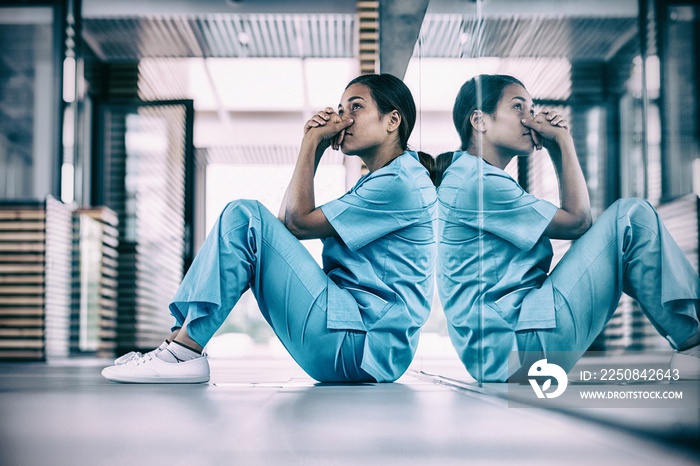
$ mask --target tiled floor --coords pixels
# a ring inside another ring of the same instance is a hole
[[[347,465],[518,464],[675,465],[700,464],[700,450],[642,429],[635,433],[634,424],[601,422],[605,416],[581,416],[560,411],[512,408],[497,392],[497,387],[473,385],[455,361],[418,357],[411,370],[395,384],[335,385],[314,383],[288,358],[211,359],[212,379],[209,385],[127,385],[111,383],[99,376],[104,361],[89,359],[49,363],[0,363],[0,465],[277,465]],[[647,422],[657,418],[672,431],[673,426],[664,410],[639,410],[635,415]],[[697,428],[698,410],[683,418],[681,426]],[[438,371],[448,375],[439,380],[430,375]],[[615,419],[621,416],[614,410],[604,410]]]

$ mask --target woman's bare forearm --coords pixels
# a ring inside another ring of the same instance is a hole
[[[573,239],[577,238],[587,231],[591,224],[591,218],[590,199],[585,179],[577,156],[572,138],[568,134],[557,138],[557,146],[549,149],[559,182],[560,202],[560,210],[556,215],[551,229],[548,236],[563,239]]]
[[[284,196],[278,218],[289,228],[300,221],[300,219],[312,212],[316,208],[315,201],[314,178],[320,159],[317,155],[318,143],[311,141],[305,137],[302,143],[297,161],[291,179]]]

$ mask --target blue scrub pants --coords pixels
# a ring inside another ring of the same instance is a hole
[[[698,275],[666,229],[655,210],[648,202],[638,199],[621,199],[608,208],[585,234],[577,239],[547,279],[553,285],[556,316],[556,328],[517,332],[518,350],[538,352],[546,357],[548,352],[561,352],[551,358],[567,371],[578,361],[610,319],[617,307],[623,291],[638,301],[643,311],[658,331],[677,349],[684,349],[700,342],[698,328],[698,300],[700,287]],[[531,365],[530,359],[538,356],[528,356],[528,360],[521,362],[525,372]]]
[[[203,348],[225,320],[240,297],[250,287],[264,317],[296,362],[314,379],[325,382],[374,382],[373,378],[360,368],[366,334],[360,331],[327,329],[327,304],[328,288],[337,286],[324,272],[306,249],[269,210],[256,201],[241,200],[229,203],[223,211],[192,264],[170,305],[177,327],[185,326],[190,337]],[[352,305],[358,306],[350,295],[346,294]]]

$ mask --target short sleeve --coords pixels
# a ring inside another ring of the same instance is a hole
[[[360,181],[355,188],[340,198],[320,206],[325,216],[348,247],[354,251],[385,235],[409,226],[417,222],[422,218],[424,205],[417,190],[411,190],[411,184],[395,171],[368,177]]]
[[[479,189],[476,178],[463,180],[451,191],[447,190],[441,197],[441,201],[451,201],[447,207],[447,220],[468,225],[476,229],[480,228],[507,241],[522,250],[529,250],[535,245],[559,208],[549,202],[539,199],[523,190],[507,173],[488,170],[483,175],[483,195],[479,197]]]
[[[558,207],[547,201],[538,198],[524,191],[514,180],[504,173],[486,173],[484,185],[484,229],[506,240],[522,250],[530,250],[538,241],[558,210]]]

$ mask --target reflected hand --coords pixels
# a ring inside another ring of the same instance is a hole
[[[555,111],[544,108],[532,119],[522,119],[521,123],[530,130],[536,149],[540,150],[543,146],[549,150],[557,148],[560,144],[562,138],[566,137],[570,138],[568,121]]]

